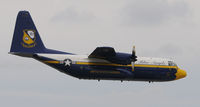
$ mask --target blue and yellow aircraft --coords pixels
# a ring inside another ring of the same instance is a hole
[[[186,76],[186,72],[178,67],[173,61],[169,59],[157,58],[141,57],[137,57],[135,53],[135,47],[133,47],[132,54],[123,53],[115,52],[114,48],[110,47],[98,47],[89,55],[76,55],[76,54],[59,51],[46,48],[43,43],[28,11],[20,11],[18,14],[15,27],[11,48],[9,53],[15,55],[32,58],[37,60],[54,68],[64,73],[75,77],[81,79],[90,79],[103,80],[138,81],[158,82],[175,80],[183,78]]]

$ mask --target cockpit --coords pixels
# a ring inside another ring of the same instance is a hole
[[[168,66],[177,66],[177,64],[172,61],[168,61]]]

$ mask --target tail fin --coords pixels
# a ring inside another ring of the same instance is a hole
[[[67,54],[69,53],[47,49],[45,47],[40,37],[38,32],[30,15],[28,11],[20,11],[18,14],[15,27],[13,38],[11,46],[10,53],[17,54],[26,54],[43,53],[52,53],[63,54]]]

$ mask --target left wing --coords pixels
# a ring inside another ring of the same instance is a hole
[[[106,59],[107,59],[111,57],[114,57],[116,54],[115,50],[113,49],[115,48],[109,47],[98,47],[87,57],[92,58]]]
[[[98,47],[87,57],[92,58],[104,59],[106,60],[113,63],[125,65],[131,64],[131,54],[121,53],[116,53],[114,49],[115,48],[109,47]]]

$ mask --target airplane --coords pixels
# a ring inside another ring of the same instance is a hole
[[[89,55],[79,55],[75,54],[46,48],[42,41],[33,21],[29,12],[27,11],[19,11],[17,18],[11,46],[9,54],[30,58],[32,58],[41,62],[60,71],[61,72],[80,79],[99,80],[97,81],[104,80],[117,80],[122,81],[136,81],[157,82],[161,82],[177,80],[183,78],[187,75],[185,70],[179,68],[173,60],[164,58],[139,57],[136,56],[135,45],[133,48],[131,54],[125,53],[117,52],[111,47],[98,47]]]

